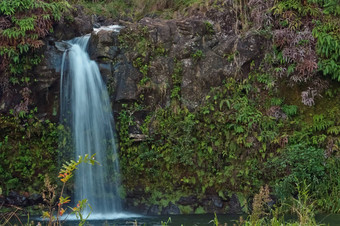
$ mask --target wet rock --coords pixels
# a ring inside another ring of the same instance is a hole
[[[62,41],[63,42],[55,42],[55,46],[59,51],[63,52],[69,49],[70,47],[71,49],[71,44],[70,44],[66,42]]]
[[[29,205],[36,205],[41,204],[43,203],[43,199],[41,194],[40,194],[34,193],[36,194],[33,194],[28,197]]]
[[[123,207],[125,211],[138,214],[147,215],[148,213],[149,208],[148,206],[144,204],[140,204],[136,206],[133,204],[134,200],[132,199],[127,199],[124,204]]]
[[[222,199],[218,196],[214,196],[210,199],[212,199],[212,202],[214,206],[218,208],[222,208],[223,207],[223,203]]]
[[[231,33],[235,33],[235,28],[239,29],[239,28],[235,26],[237,17],[235,14],[235,12],[232,1],[221,1],[216,3],[215,7],[213,7],[204,15],[215,24],[215,28],[216,32],[222,35],[230,34]]]
[[[39,65],[34,68],[33,73],[34,74],[38,76],[35,76],[35,82],[37,82],[37,87],[39,91],[40,91],[49,87],[57,80],[59,79],[60,75],[62,58],[63,52],[59,50],[58,50],[56,46],[58,46],[62,49],[67,48],[67,44],[57,44],[55,45],[53,41],[46,41],[45,46],[41,49],[41,53],[45,56],[44,57]]]
[[[171,202],[170,202],[168,206],[163,208],[161,214],[164,215],[176,215],[180,214],[180,209],[177,207],[179,206],[177,206]]]
[[[147,215],[159,215],[160,211],[159,205],[152,205],[149,209],[147,213]]]
[[[60,75],[63,52],[57,49],[54,42],[54,39],[51,38],[50,40],[46,40],[45,46],[41,49],[41,53],[44,57],[39,65],[36,66],[31,73],[30,77],[34,78],[34,82],[30,88],[33,91],[31,95],[31,104],[39,109],[39,112],[46,114],[49,119],[53,121],[58,121],[58,116],[54,113],[58,111],[59,101]],[[67,48],[66,45],[63,47]]]
[[[95,28],[100,28],[102,26],[98,23],[94,23],[93,26]]]
[[[19,206],[23,207],[28,206],[29,203],[27,198],[26,197],[19,194],[17,192],[11,191],[7,197],[5,199],[6,206],[7,205]]]
[[[101,74],[105,82],[107,82],[108,79],[113,76],[113,72],[112,65],[109,63],[99,63],[98,66]]]
[[[122,101],[122,100],[126,101],[137,100],[138,94],[138,92],[137,85],[141,77],[141,75],[139,71],[130,64],[126,63],[121,63],[114,66],[114,74],[116,78],[117,82],[117,84],[115,90],[116,90],[115,101]]]
[[[225,203],[223,201],[218,195],[209,195],[207,196],[201,200],[200,201],[199,203],[204,209],[207,213],[224,213],[224,208],[223,208]]]
[[[170,95],[169,97],[170,91],[169,89],[172,82],[171,77],[173,73],[174,67],[174,62],[172,58],[162,57],[158,57],[153,61],[151,62],[149,67],[150,79],[150,83],[143,87],[140,87],[139,92],[144,95],[145,104],[152,107],[156,106],[160,106],[164,107],[168,105],[170,101]]]
[[[177,201],[177,204],[182,205],[193,205],[197,203],[197,197],[193,196],[188,196],[186,197],[182,197],[178,200],[180,201]]]
[[[118,39],[117,37],[118,33],[112,30],[100,30],[100,31],[92,33],[89,42],[88,53],[89,51],[90,58],[98,61],[102,61],[113,60],[118,54],[119,53],[118,48]]]
[[[241,205],[238,198],[236,194],[233,194],[228,204],[229,206],[229,213],[234,214],[241,214],[243,213]]]
[[[196,108],[208,94],[212,87],[216,87],[222,85],[223,80],[228,76],[224,70],[225,63],[223,59],[212,51],[206,51],[203,58],[197,62],[193,59],[189,59],[183,60],[183,75],[181,88],[182,100],[187,107],[192,110]]]

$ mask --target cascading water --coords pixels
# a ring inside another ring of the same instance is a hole
[[[71,128],[75,153],[75,159],[86,154],[96,154],[95,158],[101,165],[95,166],[83,164],[76,170],[75,181],[75,201],[87,199],[93,210],[91,216],[98,218],[111,218],[121,211],[121,202],[118,192],[118,187],[120,183],[119,176],[119,166],[114,137],[114,123],[106,85],[102,79],[99,69],[95,61],[90,60],[88,53],[86,51],[90,35],[85,36],[68,41],[70,48],[64,52],[61,71],[61,123],[67,125]]]

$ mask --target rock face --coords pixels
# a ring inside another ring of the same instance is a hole
[[[173,82],[171,77],[176,69],[176,63],[181,64],[181,76],[180,87],[181,101],[188,109],[193,110],[201,103],[212,87],[220,86],[226,77],[246,75],[250,70],[251,65],[259,63],[268,44],[263,37],[250,32],[242,36],[235,34],[232,30],[220,32],[215,31],[219,26],[212,21],[205,17],[195,17],[182,20],[167,20],[144,18],[136,24],[126,24],[120,35],[122,39],[118,40],[117,33],[110,31],[101,31],[96,34],[92,33],[89,47],[91,58],[101,62],[111,62],[114,69],[112,73],[114,90],[112,94],[113,101],[128,101],[135,100],[137,95],[144,94],[145,102],[148,106],[165,106],[169,103]],[[129,42],[132,34],[139,34],[142,26],[144,34],[140,34],[140,38],[146,38],[141,42]],[[143,77],[148,77],[149,82],[143,86],[139,84]],[[117,47],[122,46],[120,41],[137,46],[128,46],[122,49]],[[147,68],[147,73],[143,76],[143,70],[142,66]],[[144,65],[138,65],[138,60],[142,60]],[[164,51],[159,54],[154,51]]]
[[[58,22],[54,28],[54,32],[53,35],[58,41],[65,40],[69,40],[75,38],[73,37],[77,37],[91,33],[93,29],[93,21],[90,15],[85,14],[83,7],[79,6],[76,6],[72,11],[63,16],[59,22]]]

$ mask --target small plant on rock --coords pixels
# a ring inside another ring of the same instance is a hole
[[[192,54],[191,53],[191,57],[195,60],[193,61],[197,62],[204,57],[204,54],[202,50],[198,50]]]

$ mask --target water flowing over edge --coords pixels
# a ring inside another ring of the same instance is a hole
[[[76,170],[75,185],[75,201],[84,199],[88,199],[90,204],[94,209],[89,218],[90,220],[109,219],[114,219],[134,217],[140,217],[137,215],[122,212],[121,201],[119,195],[119,188],[120,184],[118,156],[116,149],[114,129],[114,122],[109,97],[106,86],[101,76],[96,62],[91,60],[86,52],[90,34],[70,40],[66,42],[71,46],[63,55],[61,69],[60,93],[61,107],[61,123],[68,125],[71,129],[74,142],[73,142],[76,152],[75,157],[96,153],[96,159],[100,162],[102,166],[81,166]],[[123,27],[116,25],[94,29],[95,34],[101,30],[111,30],[118,32]],[[108,183],[110,177],[114,177],[116,181]],[[111,161],[106,161],[108,157]]]

